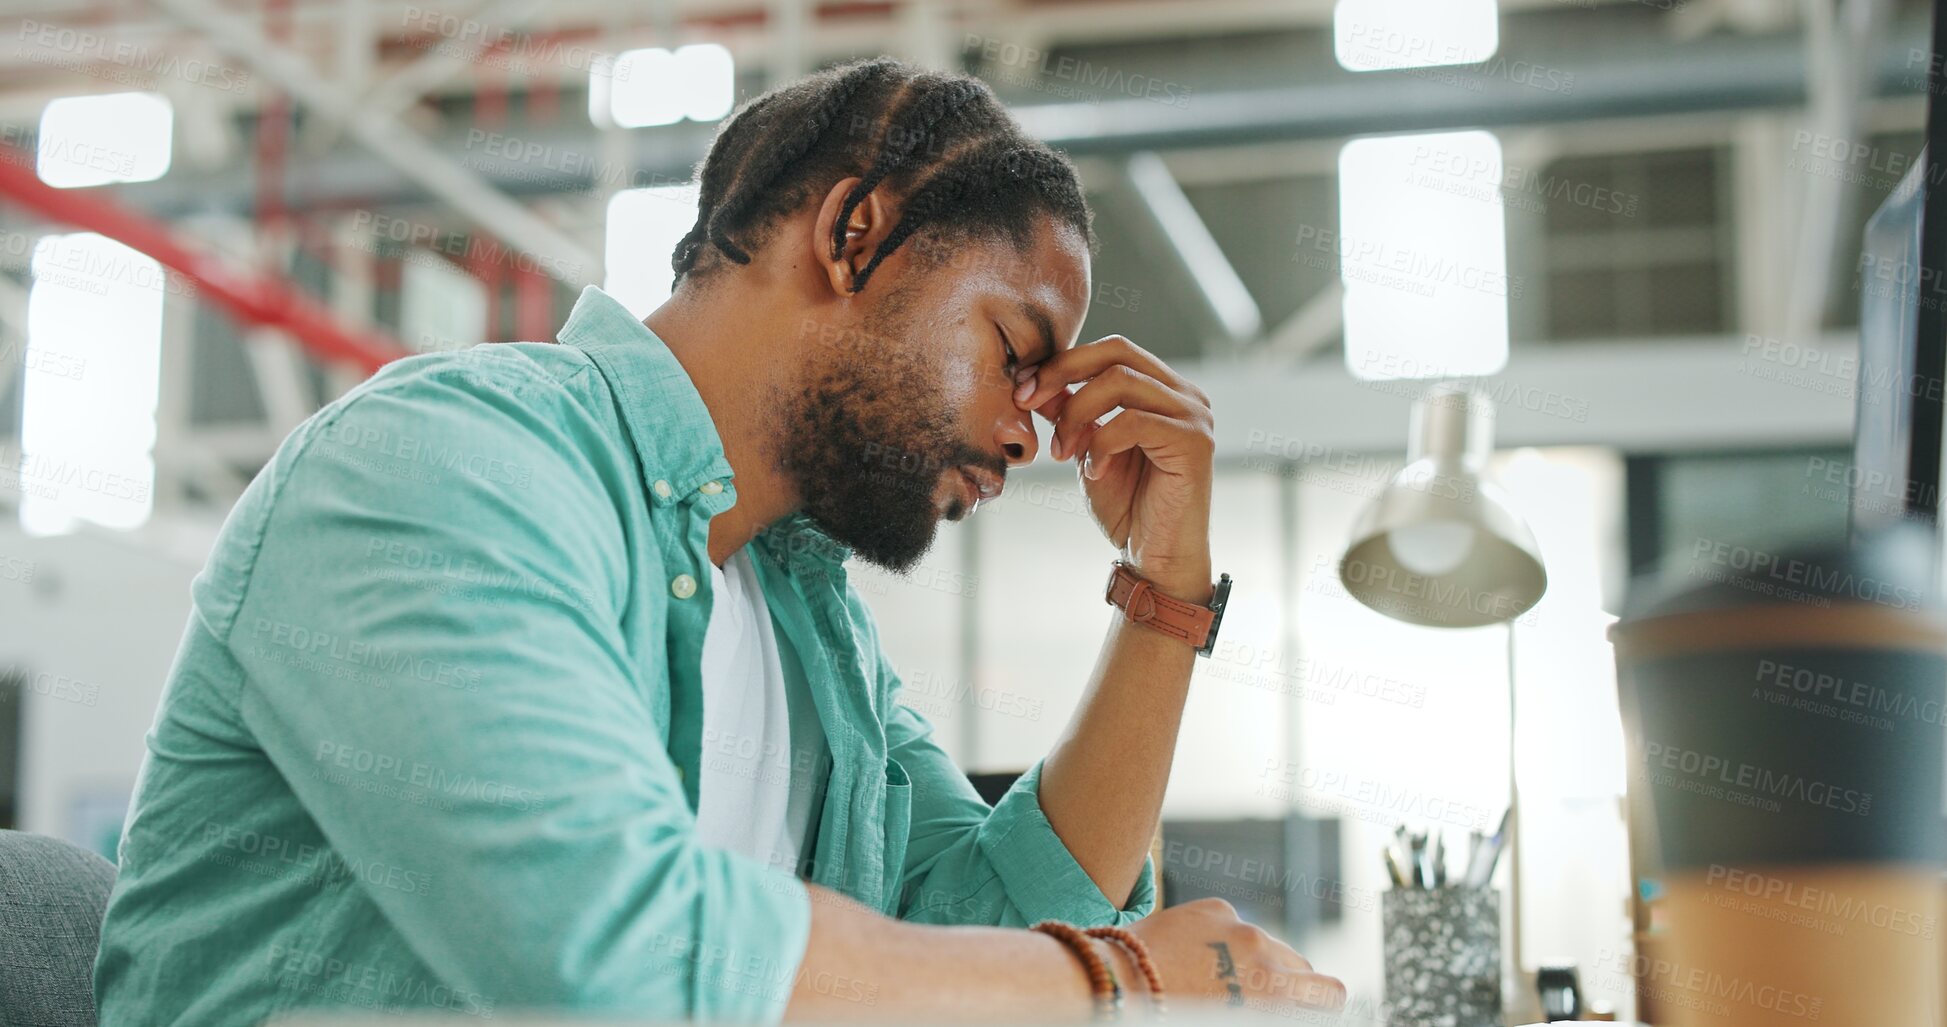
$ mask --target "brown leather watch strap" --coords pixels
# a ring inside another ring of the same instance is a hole
[[[1229,575],[1224,575],[1218,584],[1211,606],[1203,606],[1170,597],[1155,590],[1151,583],[1121,561],[1115,561],[1104,597],[1108,603],[1121,609],[1129,620],[1182,641],[1206,656],[1210,651],[1229,591]]]

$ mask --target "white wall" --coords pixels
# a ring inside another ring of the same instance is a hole
[[[27,537],[10,523],[0,526],[0,565],[14,572],[0,575],[0,667],[22,667],[32,674],[23,702],[23,750],[20,768],[20,828],[56,836],[99,851],[106,845],[100,825],[118,825],[144,751],[144,740],[188,615],[189,582],[204,560],[211,528],[157,523],[138,533],[95,531],[52,537]]]

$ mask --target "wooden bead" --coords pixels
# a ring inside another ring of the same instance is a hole
[[[1164,1013],[1164,988],[1160,973],[1155,966],[1145,943],[1131,932],[1121,927],[1104,926],[1091,928],[1084,932],[1089,937],[1106,939],[1120,946],[1130,954],[1148,987],[1155,1013],[1159,1016]]]

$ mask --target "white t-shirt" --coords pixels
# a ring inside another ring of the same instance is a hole
[[[794,873],[811,823],[814,800],[810,744],[823,739],[803,739],[793,748],[791,711],[777,641],[767,605],[746,548],[731,554],[721,570],[712,564],[713,604],[702,650],[703,738],[696,831],[703,844],[736,851]]]

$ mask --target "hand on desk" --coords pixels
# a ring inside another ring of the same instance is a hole
[[[1336,1010],[1345,1004],[1346,989],[1338,979],[1314,972],[1310,961],[1260,928],[1239,919],[1232,905],[1220,899],[1207,898],[1164,909],[1128,927],[1146,944],[1166,989],[1166,1000],[1219,1001],[1260,1012],[1307,1008]],[[1143,980],[1118,947],[1118,975],[1126,984]]]

